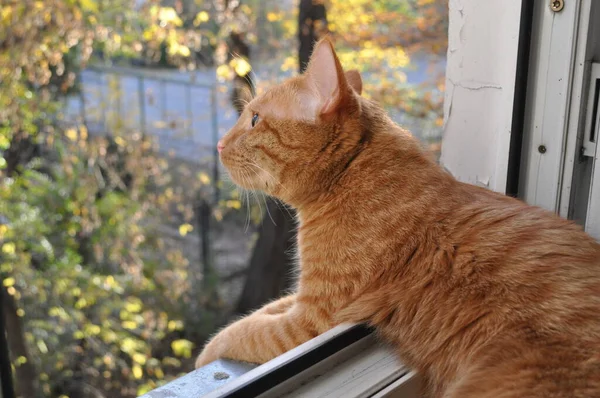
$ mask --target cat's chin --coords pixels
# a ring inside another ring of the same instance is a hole
[[[237,173],[234,171],[229,171],[229,174],[233,183],[239,187],[246,190],[255,191],[264,191],[264,186],[261,186],[260,182],[254,181],[256,177],[241,173]]]
[[[232,181],[241,188],[253,191],[260,191],[270,195],[273,194],[270,189],[274,186],[273,180],[267,173],[262,170],[238,170],[234,168],[227,169]]]

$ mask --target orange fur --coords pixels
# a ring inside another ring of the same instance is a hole
[[[299,217],[298,250],[301,271],[295,295],[285,297],[228,326],[211,340],[197,360],[198,367],[220,357],[263,363],[341,322],[367,322],[375,326],[381,336],[395,347],[402,360],[419,371],[426,379],[424,394],[433,397],[600,397],[600,245],[573,223],[509,197],[457,181],[438,166],[411,135],[394,124],[377,105],[359,96],[362,84],[358,72],[344,72],[328,40],[318,43],[306,74],[287,81],[250,102],[234,128],[223,138],[222,160],[235,182],[246,188],[263,190],[297,208]],[[255,128],[250,127],[253,114],[259,114]]]

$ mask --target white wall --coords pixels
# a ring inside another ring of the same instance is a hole
[[[503,193],[506,187],[507,168],[511,126],[521,6],[521,1],[513,0],[495,1],[485,0],[449,0],[450,14],[449,41],[446,76],[446,89],[444,109],[444,132],[442,146],[441,162],[458,180],[487,187]]]

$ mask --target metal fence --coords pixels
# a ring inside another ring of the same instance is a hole
[[[202,265],[203,281],[208,283],[215,271],[213,211],[220,201],[220,168],[216,146],[219,138],[219,112],[223,120],[227,119],[225,106],[219,104],[219,87],[213,77],[211,82],[206,72],[203,81],[198,81],[197,74],[189,74],[172,71],[153,71],[116,67],[104,68],[92,67],[84,70],[80,75],[80,89],[77,94],[65,100],[63,115],[66,122],[84,124],[91,136],[113,135],[117,131],[127,133],[140,133],[157,141],[159,154],[175,160],[174,164],[184,164],[196,171],[211,173],[210,192],[197,193],[193,204],[194,214],[192,224],[197,225],[197,234],[187,235],[184,239],[171,226],[163,225],[159,232],[170,239],[179,239],[187,249],[185,255],[191,261],[197,258]],[[190,189],[182,180],[179,185],[184,190]]]
[[[216,82],[198,82],[194,74],[183,74],[175,72],[153,71],[141,71],[137,69],[113,67],[108,68],[90,67],[80,73],[80,89],[77,95],[68,99],[65,105],[66,117],[69,121],[81,121],[92,135],[102,135],[125,129],[138,131],[157,139],[159,151],[187,162],[209,166],[212,170],[212,178],[215,203],[219,198],[219,165],[216,145],[219,138],[219,111]]]

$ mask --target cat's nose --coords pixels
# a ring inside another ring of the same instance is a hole
[[[220,154],[223,149],[224,149],[224,145],[222,141],[220,139],[217,144],[217,149]]]

